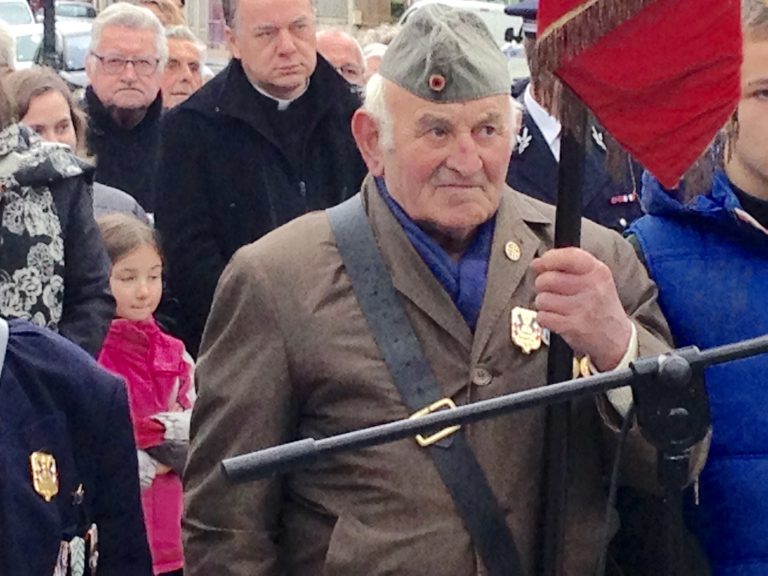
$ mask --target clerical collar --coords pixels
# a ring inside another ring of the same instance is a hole
[[[290,104],[305,94],[309,87],[310,79],[308,79],[303,90],[296,96],[290,99],[280,99],[268,93],[255,83],[249,79],[249,81],[254,88],[256,90],[261,94],[277,103],[277,107],[278,111],[283,111],[289,108]]]
[[[560,150],[560,143],[561,123],[537,102],[533,96],[531,83],[529,83],[525,90],[523,98],[526,109],[538,127],[545,139],[556,160],[559,162]]]

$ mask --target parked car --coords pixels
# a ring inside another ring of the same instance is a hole
[[[37,51],[42,41],[43,33],[43,29],[42,24],[33,23],[31,24],[22,24],[11,26],[16,42],[16,56],[14,68],[18,70],[28,68],[34,64]]]
[[[52,66],[74,91],[82,90],[87,84],[87,79],[85,69],[85,63],[88,52],[91,36],[92,21],[87,20],[61,20],[56,22],[56,53],[55,60]],[[35,53],[34,62],[38,64],[43,64],[42,44],[40,42]]]
[[[55,14],[57,21],[66,20],[93,20],[97,15],[97,11],[92,3],[85,1],[69,1],[65,0],[55,2]],[[36,20],[42,21],[44,14],[41,8],[36,13]]]
[[[472,12],[478,16],[486,25],[499,46],[508,59],[510,72],[513,78],[529,75],[527,64],[521,42],[522,18],[508,15],[504,12],[505,3],[476,0],[416,0],[403,14],[399,21],[401,25],[414,13],[426,5],[441,4],[454,8],[458,8]]]
[[[91,20],[97,17],[97,10],[90,2],[66,1],[61,1],[59,2],[55,2],[55,11],[57,19],[70,19]]]
[[[26,0],[0,0],[0,19],[12,26],[19,25],[26,25],[33,24],[35,21],[32,11]]]

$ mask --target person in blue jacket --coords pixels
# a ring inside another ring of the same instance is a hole
[[[630,227],[630,239],[640,249],[652,278],[659,284],[659,302],[678,346],[696,345],[705,348],[767,334],[768,328],[768,4],[765,0],[743,0],[744,57],[741,74],[742,95],[739,105],[727,129],[721,167],[715,171],[708,192],[684,202],[684,190],[666,191],[654,178],[646,174],[641,197],[648,214]],[[768,354],[708,368],[706,376],[712,414],[713,434],[708,463],[690,492],[686,507],[687,521],[709,559],[714,576],[763,576],[768,573]]]
[[[120,379],[102,370],[83,350],[55,333],[25,321],[0,319],[0,518],[0,574],[38,576],[141,576],[153,574],[141,510],[136,454],[129,414],[126,389]]]

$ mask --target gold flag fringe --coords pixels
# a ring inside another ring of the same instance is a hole
[[[573,57],[594,44],[602,37],[658,0],[589,0],[552,23],[543,31],[539,33],[535,47],[537,60],[542,71],[554,73],[563,61]],[[536,93],[545,108],[551,110],[554,94],[552,90],[543,89],[542,93]],[[560,109],[561,120],[568,120],[568,105]]]
[[[581,6],[573,10],[548,26],[538,37],[536,47],[538,58],[544,69],[554,72],[563,60],[574,56],[595,43],[602,37],[658,0],[590,0]]]

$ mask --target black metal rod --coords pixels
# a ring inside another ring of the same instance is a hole
[[[42,52],[42,61],[44,65],[56,68],[56,41],[55,32],[56,28],[55,11],[55,4],[54,0],[43,0],[43,39],[41,48]]]
[[[421,417],[387,423],[318,440],[306,439],[223,460],[222,467],[225,474],[233,482],[243,482],[307,466],[320,456],[364,448],[442,429],[450,426],[468,424],[502,414],[564,401],[621,387],[631,383],[633,372],[628,369],[600,374],[476,402],[448,410],[436,412]]]
[[[349,451],[394,441],[454,425],[463,425],[512,412],[566,401],[588,395],[592,395],[631,384],[635,377],[633,369],[627,368],[532,389],[465,405],[416,418],[397,421],[317,440],[310,438],[227,459],[222,462],[222,468],[226,476],[233,482],[244,482],[308,466],[320,456]],[[695,369],[701,369],[707,366],[768,352],[768,335],[757,338],[709,349],[701,353],[690,362]]]

